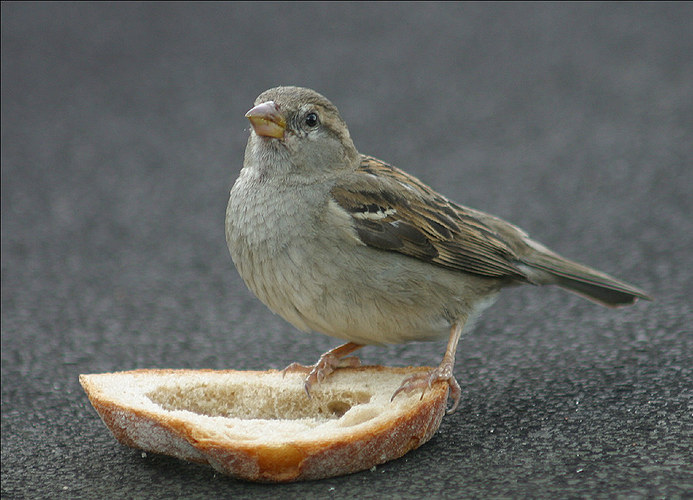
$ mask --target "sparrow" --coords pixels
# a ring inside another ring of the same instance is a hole
[[[501,288],[523,284],[557,285],[606,306],[620,306],[651,298],[639,288],[558,255],[509,222],[449,200],[413,176],[374,157],[358,153],[338,109],[322,95],[308,88],[285,86],[264,91],[245,115],[251,126],[243,166],[231,190],[225,218],[226,239],[233,262],[248,288],[270,309],[300,330],[319,332],[347,342],[323,354],[315,365],[306,368],[295,363],[286,369],[305,369],[305,389],[310,397],[310,389],[339,367],[359,365],[358,359],[349,355],[364,346],[447,339],[447,348],[440,364],[429,372],[407,377],[392,398],[401,392],[424,391],[437,381],[448,382],[453,412],[459,402],[462,390],[453,375],[456,348],[466,326],[495,300]]]

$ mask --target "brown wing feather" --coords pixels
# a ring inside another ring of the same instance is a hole
[[[517,256],[499,235],[464,208],[451,202],[415,178],[398,169],[372,157],[362,156],[360,167],[345,181],[337,184],[331,191],[335,201],[351,215],[358,235],[365,244],[380,249],[399,252],[452,270],[463,271],[487,277],[527,280],[527,276],[516,266]]]

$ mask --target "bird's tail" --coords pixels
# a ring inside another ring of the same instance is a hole
[[[538,271],[545,276],[541,281],[547,283],[555,284],[560,286],[589,299],[610,307],[632,304],[638,299],[653,300],[650,296],[642,290],[634,286],[619,280],[607,274],[564,258],[556,254],[550,253],[539,253],[533,255],[531,260],[522,262],[527,266]]]

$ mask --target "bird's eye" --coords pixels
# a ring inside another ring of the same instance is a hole
[[[316,126],[318,123],[318,117],[316,113],[312,112],[309,112],[305,117],[304,121],[307,126],[312,128]]]

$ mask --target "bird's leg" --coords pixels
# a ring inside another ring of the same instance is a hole
[[[450,396],[453,402],[452,407],[448,410],[448,414],[453,413],[458,406],[461,395],[461,389],[453,374],[453,370],[457,345],[460,339],[462,333],[464,322],[458,322],[452,325],[450,336],[445,354],[439,366],[427,373],[419,373],[406,378],[392,396],[392,401],[401,392],[407,393],[418,389],[422,390],[422,399],[425,391],[431,387],[433,383],[440,381],[444,381],[448,383],[450,388]]]
[[[285,368],[282,372],[293,371],[301,371],[308,374],[304,383],[304,387],[307,394],[310,398],[310,390],[313,385],[321,382],[337,368],[346,367],[355,367],[360,365],[360,361],[356,356],[346,357],[351,353],[363,347],[363,345],[350,342],[339,346],[323,354],[315,365],[311,366],[306,366],[294,363]]]

